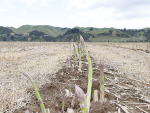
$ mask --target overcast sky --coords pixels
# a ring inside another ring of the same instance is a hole
[[[150,27],[150,0],[0,0],[0,26],[7,26],[20,27],[20,26],[29,24],[30,25],[49,25],[59,27],[67,27],[72,28],[76,26],[83,27],[95,27],[99,28],[108,27],[106,28],[112,27],[122,29],[125,27],[128,29],[139,29],[147,27]]]

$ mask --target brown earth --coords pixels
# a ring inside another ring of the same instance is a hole
[[[91,56],[95,58],[98,61],[102,61],[106,64],[113,67],[114,68],[121,74],[130,78],[131,80],[131,78],[142,81],[144,83],[150,84],[150,55],[149,51],[148,54],[145,49],[142,50],[138,48],[134,48],[133,50],[132,46],[136,46],[132,44],[120,44],[120,45],[108,43],[104,44],[96,43],[88,43],[88,50],[91,51]],[[141,44],[140,48],[141,46],[146,47],[146,44]],[[140,45],[140,44],[141,43],[137,44]],[[149,49],[150,51],[150,48]]]
[[[62,103],[64,103],[64,109],[66,113],[67,108],[71,108],[71,102],[73,97],[68,97],[65,92],[70,89],[74,97],[74,85],[76,84],[80,86],[86,94],[87,84],[87,62],[84,56],[82,60],[82,73],[77,71],[78,67],[77,65],[74,69],[66,69],[64,62],[61,69],[61,64],[59,59],[64,60],[69,53],[69,46],[62,45],[61,48],[59,44],[53,45],[46,43],[49,45],[33,45],[29,47],[27,46],[17,45],[13,51],[2,53],[6,49],[1,49],[0,60],[1,65],[0,72],[0,86],[1,91],[0,104],[0,111],[4,111],[3,107],[10,110],[14,105],[15,113],[23,113],[27,108],[31,112],[40,112],[40,107],[35,96],[33,89],[30,83],[30,81],[26,81],[25,77],[23,77],[21,72],[24,71],[30,73],[38,87],[46,109],[49,109],[50,113],[57,113],[58,111],[62,112]],[[125,110],[132,113],[150,112],[150,87],[149,83],[150,79],[150,54],[145,51],[137,50],[133,50],[132,48],[128,48],[116,46],[109,44],[90,43],[86,43],[87,47],[90,52],[90,55],[92,59],[93,73],[93,80],[92,95],[90,113],[107,113],[109,112],[113,113],[117,113],[120,109],[121,113]],[[93,92],[95,89],[99,90],[99,72],[98,65],[99,61],[104,62],[105,67],[104,71],[105,81],[105,98],[107,99],[106,103],[102,105],[98,102],[93,102]],[[75,113],[81,111],[78,101],[76,99],[73,109]],[[60,52],[65,51],[62,53]]]
[[[145,90],[150,90],[149,86],[145,84],[142,84],[138,82],[121,75],[122,74],[116,73],[118,71],[107,65],[105,65],[104,78],[105,76],[105,96],[106,100],[107,100],[104,105],[99,102],[94,102],[93,99],[93,94],[94,90],[99,90],[100,86],[99,85],[99,76],[100,74],[97,61],[92,57],[91,56],[92,61],[93,73],[93,77],[92,96],[90,109],[90,113],[109,113],[107,112],[113,113],[117,112],[116,113],[120,110],[121,113],[125,113],[125,111],[133,112],[134,113],[141,112],[140,108],[141,109],[147,112],[150,112],[147,105],[148,105],[150,101],[146,99],[148,99],[149,94],[150,93]],[[81,111],[78,100],[75,101],[75,105],[72,107],[71,104],[73,97],[68,97],[65,91],[67,89],[71,89],[71,91],[74,95],[74,85],[76,84],[81,87],[84,91],[86,93],[88,77],[87,76],[87,65],[86,59],[85,55],[82,59],[82,72],[78,72],[78,67],[72,68],[66,68],[64,65],[62,69],[61,69],[56,72],[51,79],[50,78],[51,82],[52,83],[43,85],[39,90],[40,93],[46,108],[47,109],[49,109],[50,113],[54,113],[61,112],[63,113],[62,104],[63,102],[64,104],[64,112],[67,112],[67,108],[72,108],[76,112],[80,112]],[[35,112],[40,112],[40,108],[36,98],[33,94],[32,100],[21,109],[15,111],[15,113],[23,113],[28,108],[30,112],[37,113]],[[30,88],[29,91],[30,92],[34,93],[34,89]],[[71,61],[72,65],[73,63],[73,58]]]

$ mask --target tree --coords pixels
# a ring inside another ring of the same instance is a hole
[[[9,35],[14,37],[15,35],[15,33],[9,33],[11,34]]]
[[[91,27],[90,30],[91,32],[93,29],[93,27]]]
[[[29,37],[29,33],[26,33],[25,36],[28,37]]]
[[[124,28],[124,31],[126,31],[126,28]]]
[[[90,35],[89,40],[89,42],[92,42],[92,37]]]
[[[28,40],[29,43],[31,40],[30,36],[27,40]]]
[[[115,29],[112,33],[112,34],[115,38],[116,35],[116,33]]]
[[[98,36],[101,34],[100,31],[99,32]]]

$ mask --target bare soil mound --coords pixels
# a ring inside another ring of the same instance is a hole
[[[94,103],[93,98],[93,94],[94,90],[99,90],[100,88],[100,83],[99,85],[100,77],[100,71],[98,67],[99,62],[92,57],[91,56],[93,70],[92,93],[91,104],[90,109],[90,113],[110,113],[108,112],[114,113],[119,111],[122,113],[129,113],[127,112],[134,113],[144,112],[149,113],[150,111],[150,101],[148,98],[150,94],[150,92],[149,94],[150,89],[149,85],[145,84],[143,84],[135,80],[127,78],[127,77],[122,75],[118,73],[118,71],[113,68],[106,65],[105,66],[104,72],[105,84],[104,82],[105,90],[105,97],[107,101],[103,104],[102,105],[99,101]],[[78,72],[78,67],[77,65],[73,67],[67,69],[65,65],[64,65],[62,69],[59,70],[55,73],[53,75],[50,79],[51,83],[48,83],[44,85],[40,88],[39,89],[40,94],[46,108],[47,109],[49,109],[50,113],[56,113],[61,112],[63,113],[62,104],[63,102],[64,106],[64,112],[67,112],[67,109],[72,107],[72,108],[75,112],[76,113],[81,111],[81,109],[78,101],[76,100],[73,107],[71,104],[74,94],[75,84],[77,85],[84,90],[85,94],[87,91],[88,77],[87,72],[88,74],[88,65],[86,60],[86,56],[82,57],[82,72]],[[31,100],[31,101],[26,102],[26,105],[20,109],[15,111],[14,113],[23,113],[27,109],[31,112],[35,113],[40,112],[40,106],[34,94]],[[32,89],[28,89],[27,93],[34,93],[34,89],[30,88]],[[73,96],[68,96],[67,91],[71,91]],[[73,57],[72,55],[71,64],[72,65],[73,63]],[[46,75],[49,76],[51,75]]]

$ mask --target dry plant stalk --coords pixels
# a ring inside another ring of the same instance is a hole
[[[32,86],[24,80],[24,76],[20,76],[20,73],[26,71],[24,72],[32,73],[30,76],[37,79],[34,79],[34,82],[38,83],[37,86],[38,87],[48,82],[49,82],[47,74],[51,74],[55,72],[62,67],[58,64],[60,64],[60,60],[64,60],[70,56],[70,51],[69,45],[67,49],[66,47],[69,43],[42,42],[0,42],[0,60],[2,61],[0,64],[1,64],[0,69],[1,70],[0,75],[0,85],[1,85],[0,89],[2,93],[0,95],[0,101],[1,99],[0,105],[0,112],[12,112],[17,108],[25,105],[26,103],[23,102],[23,99],[28,100],[30,99],[30,93],[27,94],[26,89],[30,88]],[[12,95],[12,97],[8,97],[8,95]],[[51,65],[49,65],[49,62],[51,62]],[[16,81],[20,81],[18,82],[16,84]],[[3,104],[1,104],[2,101]],[[43,79],[40,78],[45,78]],[[10,90],[7,89],[12,89]]]

